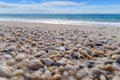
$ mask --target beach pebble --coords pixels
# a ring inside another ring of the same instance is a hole
[[[18,53],[18,55],[14,58],[18,61],[20,61],[26,58],[26,55],[23,53]]]
[[[74,70],[72,71],[76,70],[76,69],[74,65],[69,65],[69,64],[65,66],[65,70],[67,71],[70,70]]]
[[[1,66],[0,64],[0,77],[10,77],[11,76],[11,72],[10,68],[6,66]]]
[[[36,42],[32,42],[31,45],[31,46],[35,47],[37,45]]]
[[[114,70],[114,69],[112,65],[111,64],[107,64],[107,66],[106,64],[104,68],[107,70],[112,71]]]
[[[64,66],[66,64],[64,60],[60,60],[58,61],[53,65],[58,66]]]
[[[111,59],[114,60],[118,58],[118,56],[119,55],[115,54],[111,56]]]
[[[15,76],[19,76],[24,74],[24,71],[22,70],[17,70],[13,72],[12,75]]]
[[[51,80],[52,76],[51,72],[48,70],[47,69],[44,73],[44,80]]]
[[[65,51],[66,50],[65,47],[60,47],[61,52],[62,51]]]
[[[43,58],[42,60],[45,65],[49,66],[54,64],[54,61],[52,59],[48,58]]]
[[[27,64],[27,68],[31,70],[38,70],[38,69],[43,67],[43,64],[39,61],[33,61],[35,60],[28,62]]]
[[[81,77],[85,77],[89,74],[84,70],[80,70],[79,73],[81,76]]]
[[[15,64],[15,62],[16,64],[15,59],[11,59],[7,61],[7,65],[11,66]]]
[[[55,74],[52,79],[53,80],[61,80],[62,76],[61,74]]]
[[[12,57],[12,55],[8,54],[4,54],[3,56],[8,59],[11,59]]]

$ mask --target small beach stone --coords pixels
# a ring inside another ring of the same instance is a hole
[[[76,68],[72,65],[66,65],[65,68],[65,70],[76,70]]]
[[[55,74],[52,79],[53,80],[61,80],[62,77],[63,76],[59,74]]]
[[[106,66],[105,64],[105,69],[111,71],[115,70],[114,69],[112,65],[111,64],[107,64]]]
[[[20,61],[24,59],[25,57],[26,59],[26,55],[23,53],[17,53],[19,54],[15,57],[16,59],[16,60]]]
[[[4,54],[3,56],[8,59],[11,59],[12,57],[12,55],[8,54]]]
[[[66,61],[60,60],[58,61],[53,65],[58,66],[63,66],[67,63],[64,62]]]
[[[62,51],[65,51],[65,48],[64,47],[60,47],[61,52]]]
[[[19,76],[24,74],[24,71],[22,70],[17,70],[13,72],[12,75],[15,76]]]
[[[37,61],[33,61],[35,60],[28,62],[27,64],[27,68],[31,70],[38,70],[38,69],[43,67],[43,64],[41,62]]]
[[[51,72],[48,70],[46,70],[44,74],[44,79],[47,80],[51,80],[52,76]]]
[[[115,54],[111,56],[112,61],[113,60],[117,59],[118,55],[116,54]]]
[[[10,68],[9,68],[6,66],[1,66],[0,64],[0,77],[10,77],[11,76],[11,72]]]
[[[52,59],[48,58],[43,58],[42,60],[45,65],[49,66],[54,64],[54,61]]]

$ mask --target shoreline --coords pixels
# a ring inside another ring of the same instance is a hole
[[[99,27],[102,26],[107,27],[105,26],[110,27],[114,27],[112,26],[116,27],[120,27],[120,22],[102,22],[88,21],[70,21],[72,20],[68,21],[70,20],[66,21],[65,19],[65,21],[51,20],[39,20],[41,21],[37,20],[30,20],[32,21],[28,20],[27,21],[23,20],[14,20],[16,21],[9,19],[11,20],[6,21],[8,20],[0,20],[0,22],[11,22],[24,23],[28,23],[41,24],[39,23],[44,24],[51,24],[62,25],[66,25],[79,26],[87,26],[85,25],[90,26],[95,26]]]

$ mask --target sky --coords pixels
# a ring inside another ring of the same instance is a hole
[[[103,14],[104,13],[108,13],[106,14],[111,13],[120,14],[120,0],[0,0],[0,14],[4,14],[17,13],[42,13],[49,14],[53,13],[58,14],[66,14],[64,13],[69,14],[67,13],[72,14],[81,14],[82,12],[82,14],[86,13],[84,14],[93,13],[91,14],[95,13],[99,13]]]

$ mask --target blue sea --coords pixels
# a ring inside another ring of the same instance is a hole
[[[29,22],[40,23],[44,23],[57,24],[76,25],[98,25],[113,26],[120,26],[120,14],[0,14],[0,21],[9,21],[24,22]]]

